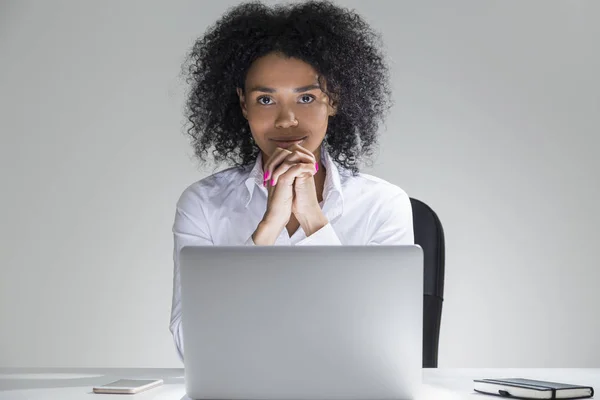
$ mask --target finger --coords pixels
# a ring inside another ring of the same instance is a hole
[[[316,168],[312,158],[309,155],[302,153],[295,152],[290,155],[273,171],[271,181],[270,180],[271,185],[276,185],[279,177],[289,169],[293,165],[301,163],[311,165],[314,170],[313,172],[316,173]]]
[[[308,163],[312,162],[312,158],[309,155],[295,151],[296,152],[291,152],[286,149],[281,149],[283,150],[274,155],[268,160],[263,169],[265,173],[264,175],[265,181],[270,181],[274,178],[274,173],[280,165],[287,161],[289,163],[308,162]]]
[[[303,152],[294,151],[285,158],[284,162],[299,163],[297,162],[309,163],[313,163],[314,165],[314,158],[309,155],[310,154],[301,153]]]
[[[278,147],[265,164],[266,167],[270,160],[272,162],[279,158],[279,154],[283,152],[290,154],[296,152],[302,153],[307,155],[313,159],[316,163],[315,155],[307,149],[303,147],[298,144],[294,144],[288,148],[280,148]]]
[[[274,170],[285,161],[303,162],[307,163],[316,164],[316,159],[313,153],[312,153],[307,149],[297,144],[295,144],[286,149],[278,148],[265,164],[264,169],[264,181],[263,183],[266,187],[268,181],[272,185],[278,181],[274,177]],[[287,157],[283,158],[281,154],[287,154]]]
[[[286,149],[293,151],[295,150],[302,153],[309,155],[314,161],[312,162],[316,162],[316,160],[315,156],[312,152],[298,144],[296,144],[296,143]]]
[[[267,197],[268,199],[273,197],[276,189],[276,187],[271,185],[269,179],[269,182],[267,184],[268,195]]]
[[[269,170],[268,168],[264,171],[269,173],[265,175],[272,185],[277,184],[277,177],[287,170],[287,167],[280,170],[280,168],[284,163],[291,164],[301,163],[315,164],[314,159],[311,155],[302,152],[294,151],[287,156],[279,165],[273,164],[272,165],[273,170]]]
[[[271,198],[274,190],[274,187],[269,184],[267,184],[268,198]]]
[[[287,156],[292,153],[286,149],[278,148],[273,154],[267,161],[263,167],[264,177],[265,180],[271,179],[273,170],[280,164],[284,161]]]
[[[315,166],[316,171],[318,171],[318,167],[317,165],[318,163],[315,154],[306,148],[298,144],[295,144],[287,148],[295,153],[301,153],[306,155],[310,158],[305,161],[306,162],[313,163]]]
[[[273,168],[273,165],[276,160],[281,158],[283,153],[286,156],[292,152],[289,152],[285,149],[281,148],[277,148],[271,155],[264,164],[262,169],[266,172],[267,171],[269,167]]]
[[[290,161],[287,161],[287,160],[277,166],[276,169],[272,172],[272,176],[269,180],[269,184],[273,186],[276,186],[278,182],[280,176],[286,172],[292,167],[299,163],[298,162]]]
[[[312,176],[316,172],[313,164],[300,163],[291,166],[278,178],[279,184],[293,185],[294,181],[296,178],[305,174]]]

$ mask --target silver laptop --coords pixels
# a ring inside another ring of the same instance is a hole
[[[186,247],[181,250],[182,318],[186,391],[191,399],[297,400],[357,400],[412,399],[421,383],[422,369],[423,256],[420,246],[245,246],[227,247],[211,246],[207,247]]]

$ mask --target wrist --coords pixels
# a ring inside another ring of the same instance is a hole
[[[310,212],[300,215],[296,215],[297,220],[305,233],[307,237],[310,236],[321,229],[329,223],[328,219],[324,215],[320,207],[319,207]]]
[[[257,245],[270,245],[274,244],[281,231],[285,225],[281,226],[275,223],[271,220],[264,218],[258,225],[256,229],[252,235],[253,242]]]

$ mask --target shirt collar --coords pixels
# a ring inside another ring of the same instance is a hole
[[[340,170],[323,146],[321,146],[321,162],[326,170],[326,176],[324,184],[323,197],[323,211],[327,217],[331,220],[343,213],[343,208],[344,200],[342,191],[341,176]],[[262,157],[260,152],[245,182],[248,192],[246,198],[245,207],[247,208],[252,198],[255,187],[263,188],[263,180],[264,174],[262,166]],[[341,168],[343,173],[345,174],[345,170]]]
[[[245,207],[247,208],[252,198],[254,192],[254,188],[258,186],[259,188],[263,186],[263,182],[264,174],[262,166],[262,155],[263,154],[259,153],[254,165],[254,166],[250,172],[248,177],[245,181],[245,184],[248,190],[248,194],[246,197]]]

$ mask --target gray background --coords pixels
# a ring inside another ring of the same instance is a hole
[[[378,161],[365,171],[391,181],[432,206],[438,212],[447,232],[447,276],[439,361],[440,367],[600,367],[600,352],[598,228],[600,117],[599,2],[586,1],[368,1],[341,1],[356,9],[383,34],[391,61],[395,106],[382,133]],[[77,1],[4,1],[0,3],[0,183],[0,366],[181,367],[168,329],[172,286],[172,224],[176,199],[186,186],[212,172],[198,169],[183,131],[182,106],[186,89],[178,75],[185,54],[196,38],[235,1],[105,2]]]

